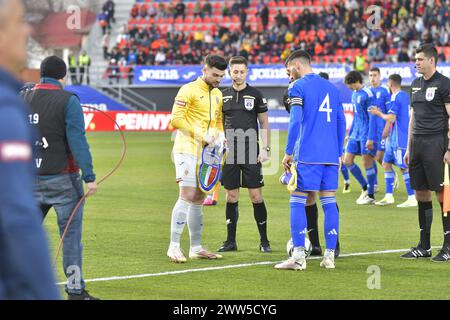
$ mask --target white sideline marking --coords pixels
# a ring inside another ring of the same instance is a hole
[[[199,272],[219,270],[237,268],[247,267],[252,266],[274,264],[281,262],[279,261],[265,261],[263,262],[247,263],[241,264],[211,267],[202,268],[171,271],[156,273],[125,276],[120,276],[101,278],[88,279],[84,282],[94,282],[107,281],[124,280],[149,277],[154,277],[170,275],[182,274],[186,273]],[[405,252],[411,249],[409,248],[407,249],[400,249],[379,251],[367,252],[352,253],[346,254],[340,254],[339,258],[370,255],[395,253]],[[323,257],[317,256],[313,257],[309,257],[308,260],[317,260]],[[62,285],[68,282],[60,282],[56,285]]]

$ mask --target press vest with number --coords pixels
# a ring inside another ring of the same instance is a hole
[[[71,152],[68,143],[66,135],[65,116],[65,108],[73,94],[60,89],[56,86],[44,84],[45,85],[38,85],[32,90],[25,93],[24,97],[31,107],[30,122],[39,128],[40,138],[36,142],[36,146],[39,154],[36,160],[36,165],[39,175],[51,175],[63,173],[71,166],[75,169]]]

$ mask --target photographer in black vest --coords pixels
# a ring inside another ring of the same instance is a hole
[[[40,135],[35,144],[39,150],[39,154],[35,161],[38,172],[36,183],[36,197],[39,203],[44,219],[52,206],[56,211],[59,229],[61,235],[66,227],[69,217],[84,193],[82,180],[86,183],[88,195],[93,195],[97,190],[96,177],[93,170],[92,158],[85,135],[85,126],[83,113],[78,97],[63,90],[63,85],[67,72],[67,66],[63,60],[53,55],[45,59],[41,65],[41,82],[22,94],[31,107],[31,113],[29,117],[31,124],[38,127]],[[68,231],[63,242],[63,262],[64,272],[68,279],[66,290],[69,300],[97,300],[87,293],[82,275],[82,247],[81,240],[83,209],[83,205],[81,205],[70,224]],[[82,173],[80,178],[80,168]]]

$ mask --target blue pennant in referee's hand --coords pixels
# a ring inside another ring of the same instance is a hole
[[[224,160],[226,158],[227,148],[226,140],[224,138],[220,138],[216,143],[210,145],[206,144],[203,148],[201,158],[201,162],[198,169],[198,180],[200,188],[203,192],[208,194],[212,192],[216,184],[219,180]]]

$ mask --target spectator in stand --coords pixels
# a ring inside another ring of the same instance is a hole
[[[402,46],[401,49],[398,54],[397,58],[397,62],[410,62],[411,60],[408,54],[408,51],[406,46]]]
[[[186,14],[185,11],[186,7],[182,0],[181,0],[176,4],[175,9],[175,14],[174,16],[175,20],[178,16],[182,16],[184,22]]]
[[[208,16],[211,17],[212,15],[212,7],[210,3],[209,4],[209,0],[205,0],[204,4],[202,8],[202,10],[203,14]]]
[[[194,18],[199,17],[203,18],[202,6],[200,0],[197,0],[194,6],[193,11]]]
[[[244,9],[246,9],[250,7],[250,0],[241,0],[240,3],[240,7]]]
[[[113,0],[108,0],[104,3],[103,7],[103,11],[107,13],[108,15],[108,23],[110,24],[112,23],[110,22],[115,23],[115,4]]]
[[[101,44],[103,49],[103,56],[106,61],[109,57],[109,52],[108,54],[109,49],[110,41],[111,32],[109,31],[104,35],[103,36]]]
[[[226,0],[223,2],[222,11],[222,16],[225,17],[230,16],[230,7],[227,1]]]
[[[157,11],[155,7],[151,4],[148,8],[147,13],[150,18],[155,18],[157,14]]]
[[[111,59],[108,67],[107,72],[109,80],[109,84],[111,85],[113,84],[113,80],[116,79],[116,83],[119,84],[120,75],[119,68],[118,64],[116,59]]]
[[[247,16],[246,9],[242,8],[241,7],[239,17],[241,26],[241,30],[244,30],[245,24],[246,26]]]
[[[164,65],[166,62],[166,55],[164,51],[164,49],[160,49],[157,53],[155,57],[155,65]]]
[[[109,26],[108,20],[108,16],[106,12],[101,12],[98,16],[98,18],[99,24],[102,29],[103,35],[105,35]]]
[[[239,16],[240,14],[240,8],[241,10],[240,4],[236,1],[234,1],[231,6],[231,15]]]
[[[137,18],[139,15],[139,7],[136,5],[134,5],[131,10],[131,17],[133,18]]]
[[[268,7],[264,2],[260,12],[261,21],[263,28],[263,30],[267,30],[269,21],[269,11]]]
[[[142,18],[146,18],[148,15],[148,8],[147,4],[143,4],[140,8],[140,17]]]

